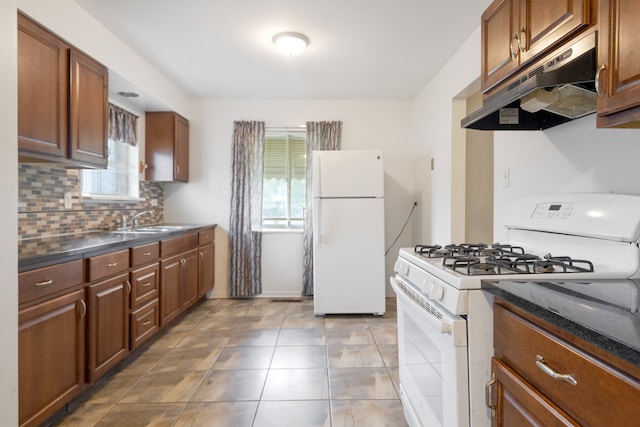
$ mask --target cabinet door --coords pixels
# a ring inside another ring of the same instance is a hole
[[[494,0],[482,15],[481,21],[482,41],[482,53],[481,64],[482,70],[481,88],[484,93],[516,69],[518,65],[518,51],[517,40],[513,40],[517,33],[519,22],[516,0]]]
[[[198,265],[198,249],[194,249],[182,255],[183,269],[181,292],[181,305],[183,310],[187,308],[197,301],[198,297],[198,280],[199,276]]]
[[[640,104],[640,57],[636,54],[637,48],[640,43],[640,34],[637,30],[637,24],[640,17],[640,2],[633,0],[603,0],[599,2],[600,11],[598,53],[598,61],[601,69],[599,81],[599,91],[600,95],[597,100],[598,127],[603,127],[622,124],[634,120],[640,120],[640,111],[630,111],[631,114],[621,114],[617,117],[605,117],[612,113],[623,112],[631,108],[637,108]]]
[[[522,64],[556,43],[565,40],[571,35],[588,26],[591,22],[590,0],[568,0],[564,1],[550,0],[521,0],[520,6],[527,9],[520,14],[521,20],[519,34],[524,49],[521,53],[520,63]]]
[[[160,266],[160,304],[161,326],[165,325],[179,314],[181,310],[181,293],[180,286],[182,274],[182,267],[183,265],[181,256],[177,255],[161,261]]]
[[[175,115],[175,145],[174,149],[175,155],[174,162],[175,160],[175,172],[174,179],[175,181],[188,182],[189,176],[189,125],[187,120],[181,116]]]
[[[18,144],[21,155],[40,154],[62,158],[67,158],[67,136],[69,64],[69,46],[61,40],[23,15],[18,13]]]
[[[83,387],[84,381],[85,347],[85,322],[86,306],[83,300],[85,290],[79,290],[19,311],[19,421],[21,426],[28,425],[39,425],[79,393]]]
[[[128,279],[128,272],[87,287],[89,330],[88,334],[89,346],[89,361],[88,378],[90,382],[94,381],[127,356],[129,345],[129,301],[130,285]]]
[[[214,254],[215,256],[214,243],[199,247],[199,254],[198,267],[199,271],[198,288],[198,296],[203,297],[206,293],[214,288]]]
[[[107,143],[108,103],[108,71],[106,67],[76,49],[72,49],[70,56],[71,83],[70,94],[70,158],[86,164],[106,168],[108,155]]]
[[[492,426],[508,427],[515,426],[521,427],[534,426],[580,426],[566,414],[554,405],[507,366],[497,359],[492,358],[492,371],[495,376],[495,413],[492,419]]]

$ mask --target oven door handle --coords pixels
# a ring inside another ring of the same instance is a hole
[[[452,330],[452,325],[444,320],[437,317],[436,316],[437,309],[424,300],[425,307],[405,292],[403,288],[408,287],[403,280],[397,277],[390,277],[390,282],[392,287],[396,294],[397,298],[401,298],[406,304],[415,304],[417,308],[424,312],[426,316],[426,320],[429,326],[443,334],[451,334]]]

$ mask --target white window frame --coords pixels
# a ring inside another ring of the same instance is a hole
[[[265,158],[267,149],[267,141],[270,139],[278,139],[285,138],[287,143],[286,148],[286,161],[288,162],[286,166],[287,196],[286,204],[287,206],[287,213],[286,217],[280,218],[265,218],[263,208],[262,227],[262,231],[293,231],[302,232],[304,228],[304,223],[305,219],[304,215],[300,218],[291,216],[291,187],[293,175],[293,160],[292,139],[299,140],[304,139],[306,148],[306,129],[288,129],[284,130],[278,129],[271,129],[267,128],[265,136]],[[279,221],[283,223],[278,224],[268,223],[271,221]],[[301,222],[300,226],[291,223],[294,222]],[[263,188],[263,204],[264,202],[264,190]]]
[[[82,170],[80,181],[82,202],[128,202],[135,203],[142,200],[139,196],[139,184],[138,165],[139,153],[138,146],[134,147],[124,143],[108,140],[109,156],[107,169],[98,169],[92,170],[88,169]],[[121,190],[114,193],[109,193],[101,191],[91,192],[87,187],[91,178],[96,179],[110,180],[114,178],[114,174],[122,175],[126,174],[126,189],[122,188]],[[121,169],[113,159],[117,153],[117,150],[125,150],[126,162],[127,160],[126,172]]]

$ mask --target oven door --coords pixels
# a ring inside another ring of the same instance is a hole
[[[391,277],[391,285],[397,297],[399,367],[401,398],[407,422],[412,427],[429,427],[444,426],[469,427],[468,371],[467,364],[467,334],[466,321],[463,317],[452,314],[430,302],[414,287],[399,276]]]

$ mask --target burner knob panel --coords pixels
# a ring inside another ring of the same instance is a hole
[[[443,287],[439,285],[434,283],[429,292],[429,298],[433,300],[438,301],[442,300],[444,295],[444,289]]]

